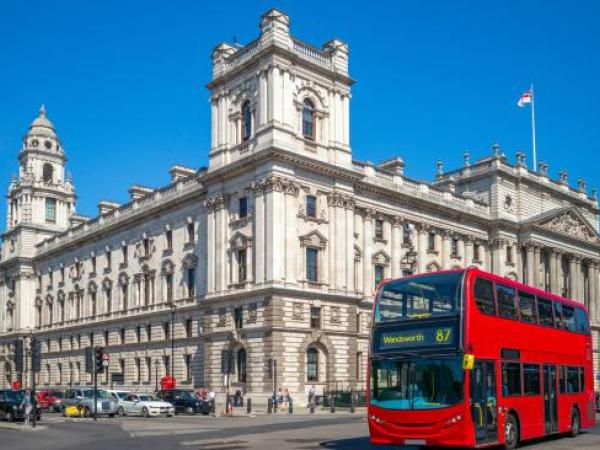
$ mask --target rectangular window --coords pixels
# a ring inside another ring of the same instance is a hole
[[[108,270],[110,270],[112,262],[112,258],[111,257],[112,255],[110,250],[107,250],[106,253],[106,266]],[[64,275],[64,272],[63,273]],[[64,279],[64,276],[63,277]]]
[[[376,219],[375,222],[375,238],[382,239],[383,239],[384,235],[383,234],[383,224],[384,224],[383,220],[379,219]]]
[[[166,291],[166,301],[168,302],[172,302],[173,300],[173,274],[171,273],[166,273],[165,275]]]
[[[451,256],[453,257],[457,257],[459,256],[458,247],[459,240],[456,238],[452,238],[451,245]]]
[[[193,323],[192,319],[187,319],[185,324],[186,336],[188,338],[192,337],[193,331]]]
[[[479,310],[484,313],[491,315],[495,315],[496,311],[495,304],[493,287],[493,283],[485,279],[479,278],[475,281],[474,288],[474,293],[475,301]]]
[[[565,324],[563,320],[562,313],[562,305],[560,302],[554,301],[553,304],[556,327],[560,329],[564,329],[565,328]]]
[[[512,247],[511,245],[507,245],[506,250],[506,263],[508,264],[512,264],[513,262],[512,251]]]
[[[237,251],[238,271],[238,282],[242,283],[246,281],[247,277],[247,260],[246,249],[242,249]]]
[[[363,356],[362,352],[357,352],[356,359],[356,380],[358,381],[362,381],[364,373],[362,362],[363,360]]]
[[[562,307],[562,312],[563,322],[566,329],[570,331],[575,332],[577,328],[575,320],[575,308],[569,305],[563,304]]]
[[[146,357],[145,360],[146,377],[145,380],[149,383],[151,379],[152,368],[151,359],[150,357]]]
[[[136,333],[136,342],[141,342],[141,327],[138,325],[136,328],[135,335]]]
[[[519,291],[519,301],[520,317],[521,321],[528,323],[537,323],[536,311],[535,296],[529,293],[523,291]]]
[[[564,366],[560,366],[558,367],[559,373],[559,389],[561,394],[565,394],[566,378],[566,367]]]
[[[97,265],[96,260],[96,256],[93,256],[91,257],[92,273],[96,273],[96,269]]]
[[[540,388],[541,384],[540,373],[540,369],[539,365],[535,364],[524,364],[523,367],[524,395],[539,395],[541,392]]]
[[[481,261],[480,254],[480,246],[478,243],[474,243],[476,244],[473,244],[473,260],[477,262]]]
[[[144,238],[143,240],[143,244],[144,256],[147,257],[149,256],[150,252],[150,243],[148,238]]]
[[[60,270],[60,281],[63,285],[65,281],[65,271],[64,267],[61,267]]]
[[[318,250],[313,248],[306,248],[306,277],[309,282],[318,282]]]
[[[248,201],[247,197],[242,197],[240,198],[239,199],[238,208],[239,218],[243,218],[247,217],[248,213]]]
[[[576,393],[581,392],[580,386],[579,371],[578,367],[566,367],[566,393]]]
[[[187,224],[187,231],[188,243],[194,243],[195,241],[195,227],[193,222]]]
[[[428,235],[428,251],[435,251],[435,238],[436,236],[434,232],[430,232]]]
[[[239,329],[243,328],[243,308],[239,307],[241,308],[235,308],[234,311],[235,329]]]
[[[361,332],[361,315],[362,314],[358,313],[356,315],[356,332],[359,333]]]
[[[550,300],[538,297],[537,300],[537,305],[539,321],[541,325],[552,327],[554,326],[554,322],[552,301]]]
[[[580,392],[584,392],[585,390],[585,372],[584,368],[580,368],[578,369],[579,373],[579,384]]]
[[[56,221],[56,199],[52,198],[46,198],[45,201],[45,219],[47,223],[55,223]]]
[[[107,330],[105,331],[104,332],[104,345],[107,346],[109,345],[109,331]]]
[[[187,286],[188,298],[193,298],[195,294],[195,269],[190,267],[187,271]]]
[[[149,325],[146,325],[146,339],[148,342],[152,340],[152,327],[149,323]]]
[[[307,196],[306,197],[306,215],[307,217],[316,218],[317,216],[317,212],[316,197],[314,196],[309,195]]]
[[[141,375],[140,358],[135,358],[134,361],[134,378],[137,383],[141,382]]]
[[[172,250],[173,246],[173,234],[171,229],[167,229],[165,233],[166,249],[167,250]]]
[[[168,322],[164,322],[163,325],[163,331],[164,339],[166,340],[170,339],[170,323]]]
[[[311,328],[316,329],[320,329],[321,327],[321,308],[319,307],[311,307],[310,312],[310,324]]]
[[[521,372],[519,363],[502,363],[502,394],[504,397],[521,395]]]
[[[385,269],[383,266],[379,265],[375,265],[374,268],[374,280],[376,288],[379,284],[384,278],[385,273]]]
[[[163,366],[165,370],[165,374],[169,374],[171,373],[170,362],[170,357],[168,356],[164,356],[163,359]]]
[[[128,264],[128,249],[127,245],[123,245],[122,248],[122,254],[123,264],[126,265]]]
[[[192,362],[192,355],[188,354],[186,354],[184,358],[185,358],[185,362],[186,378],[185,376],[186,381],[191,382],[192,378],[192,366],[191,368]]]
[[[588,318],[586,313],[582,308],[576,307],[576,311],[575,311],[577,327],[577,332],[585,334],[589,334],[589,325]]]
[[[126,342],[126,333],[124,328],[121,328],[120,331],[120,344],[125,344]]]
[[[515,289],[513,288],[498,284],[497,283],[496,290],[497,294],[498,310],[499,316],[502,317],[512,319],[517,319],[517,310],[515,302]]]

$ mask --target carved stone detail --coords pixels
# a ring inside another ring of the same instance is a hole
[[[542,227],[557,233],[570,236],[592,243],[597,244],[599,240],[597,236],[587,223],[583,222],[581,218],[573,211],[568,211],[541,224]]]

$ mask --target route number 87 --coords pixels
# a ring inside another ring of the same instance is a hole
[[[450,340],[451,333],[452,329],[450,328],[441,328],[436,330],[436,334],[435,338],[436,342],[441,344],[448,343]]]

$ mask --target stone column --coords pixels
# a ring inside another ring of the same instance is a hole
[[[354,239],[353,237],[355,232],[354,225],[355,225],[354,218],[354,199],[347,195],[344,199],[344,204],[345,224],[343,244],[346,251],[345,255],[346,263],[346,290],[351,293],[354,293],[356,289],[354,283],[355,283],[354,270]]]
[[[284,228],[282,219],[284,199],[282,178],[275,176],[268,176],[265,181],[265,189],[264,193],[265,201],[265,236],[266,262],[265,266],[266,270],[265,281],[276,282],[280,282],[283,278],[283,270],[285,265],[283,255],[281,248],[285,246],[284,237]]]
[[[421,273],[425,272],[426,268],[426,259],[428,248],[428,238],[429,226],[425,224],[418,224],[417,227],[418,238],[417,239],[417,273]]]
[[[577,273],[578,275],[577,266],[577,259],[574,255],[569,255],[568,259],[569,263],[569,275],[568,280],[569,284],[568,289],[568,296],[573,299],[576,300],[578,296],[578,292]]]
[[[492,272],[498,275],[502,275],[502,265],[501,250],[503,247],[504,242],[500,239],[497,239],[491,242],[491,272]]]
[[[401,251],[403,242],[402,241],[403,236],[402,229],[402,218],[398,216],[392,217],[391,240],[391,277],[396,278],[400,277],[401,273],[400,267],[401,261]]]
[[[531,242],[525,243],[525,252],[527,260],[525,271],[527,275],[527,284],[531,286],[538,286],[535,274],[535,270],[538,266],[535,264],[536,252],[536,248]]]
[[[258,182],[253,185],[254,195],[254,207],[253,230],[254,243],[253,247],[254,259],[254,282],[257,284],[261,284],[265,282],[265,236],[264,231],[265,223],[264,192],[264,187],[262,182]]]
[[[441,266],[443,269],[447,269],[450,267],[451,251],[451,241],[452,237],[450,232],[445,229],[442,233],[442,238],[441,261]]]
[[[464,246],[464,263],[465,267],[468,267],[473,264],[474,252],[474,237],[469,235],[467,235],[466,237],[465,235]]]
[[[549,257],[550,265],[550,292],[557,294],[560,286],[559,281],[558,260],[560,255],[557,249],[551,249]]]
[[[372,259],[373,237],[373,220],[376,212],[370,209],[366,209],[363,213],[363,279],[364,295],[368,297],[373,293],[374,287],[374,279],[372,275]]]
[[[284,184],[285,197],[284,212],[285,229],[284,230],[284,248],[280,250],[284,252],[284,260],[285,268],[283,272],[286,283],[296,283],[298,272],[296,266],[296,260],[298,248],[298,238],[296,230],[297,210],[297,200],[299,192],[299,186],[294,180],[287,180]]]
[[[539,246],[535,245],[532,245],[532,276],[531,285],[539,288],[542,287],[540,271],[541,264],[540,253],[541,250]],[[529,252],[528,257],[529,259]]]
[[[590,322],[596,324],[600,323],[600,291],[598,283],[598,278],[600,270],[600,261],[594,260],[590,266],[591,272],[589,277],[590,285],[590,293],[589,314]]]

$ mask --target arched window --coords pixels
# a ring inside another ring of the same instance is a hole
[[[242,140],[245,141],[251,137],[252,133],[252,114],[249,101],[246,101],[242,107],[242,119],[243,123],[242,132]]]
[[[306,373],[307,375],[307,381],[318,381],[319,377],[319,354],[317,348],[308,348],[306,353],[307,359]]]
[[[46,163],[43,165],[42,174],[42,178],[43,182],[48,183],[52,182],[53,178],[53,167],[50,163]]]
[[[314,105],[309,99],[305,99],[303,104],[302,119],[302,129],[304,137],[310,139],[315,139],[315,132],[314,109]]]
[[[245,383],[247,379],[247,356],[245,348],[241,348],[237,353],[237,368],[238,382]]]

